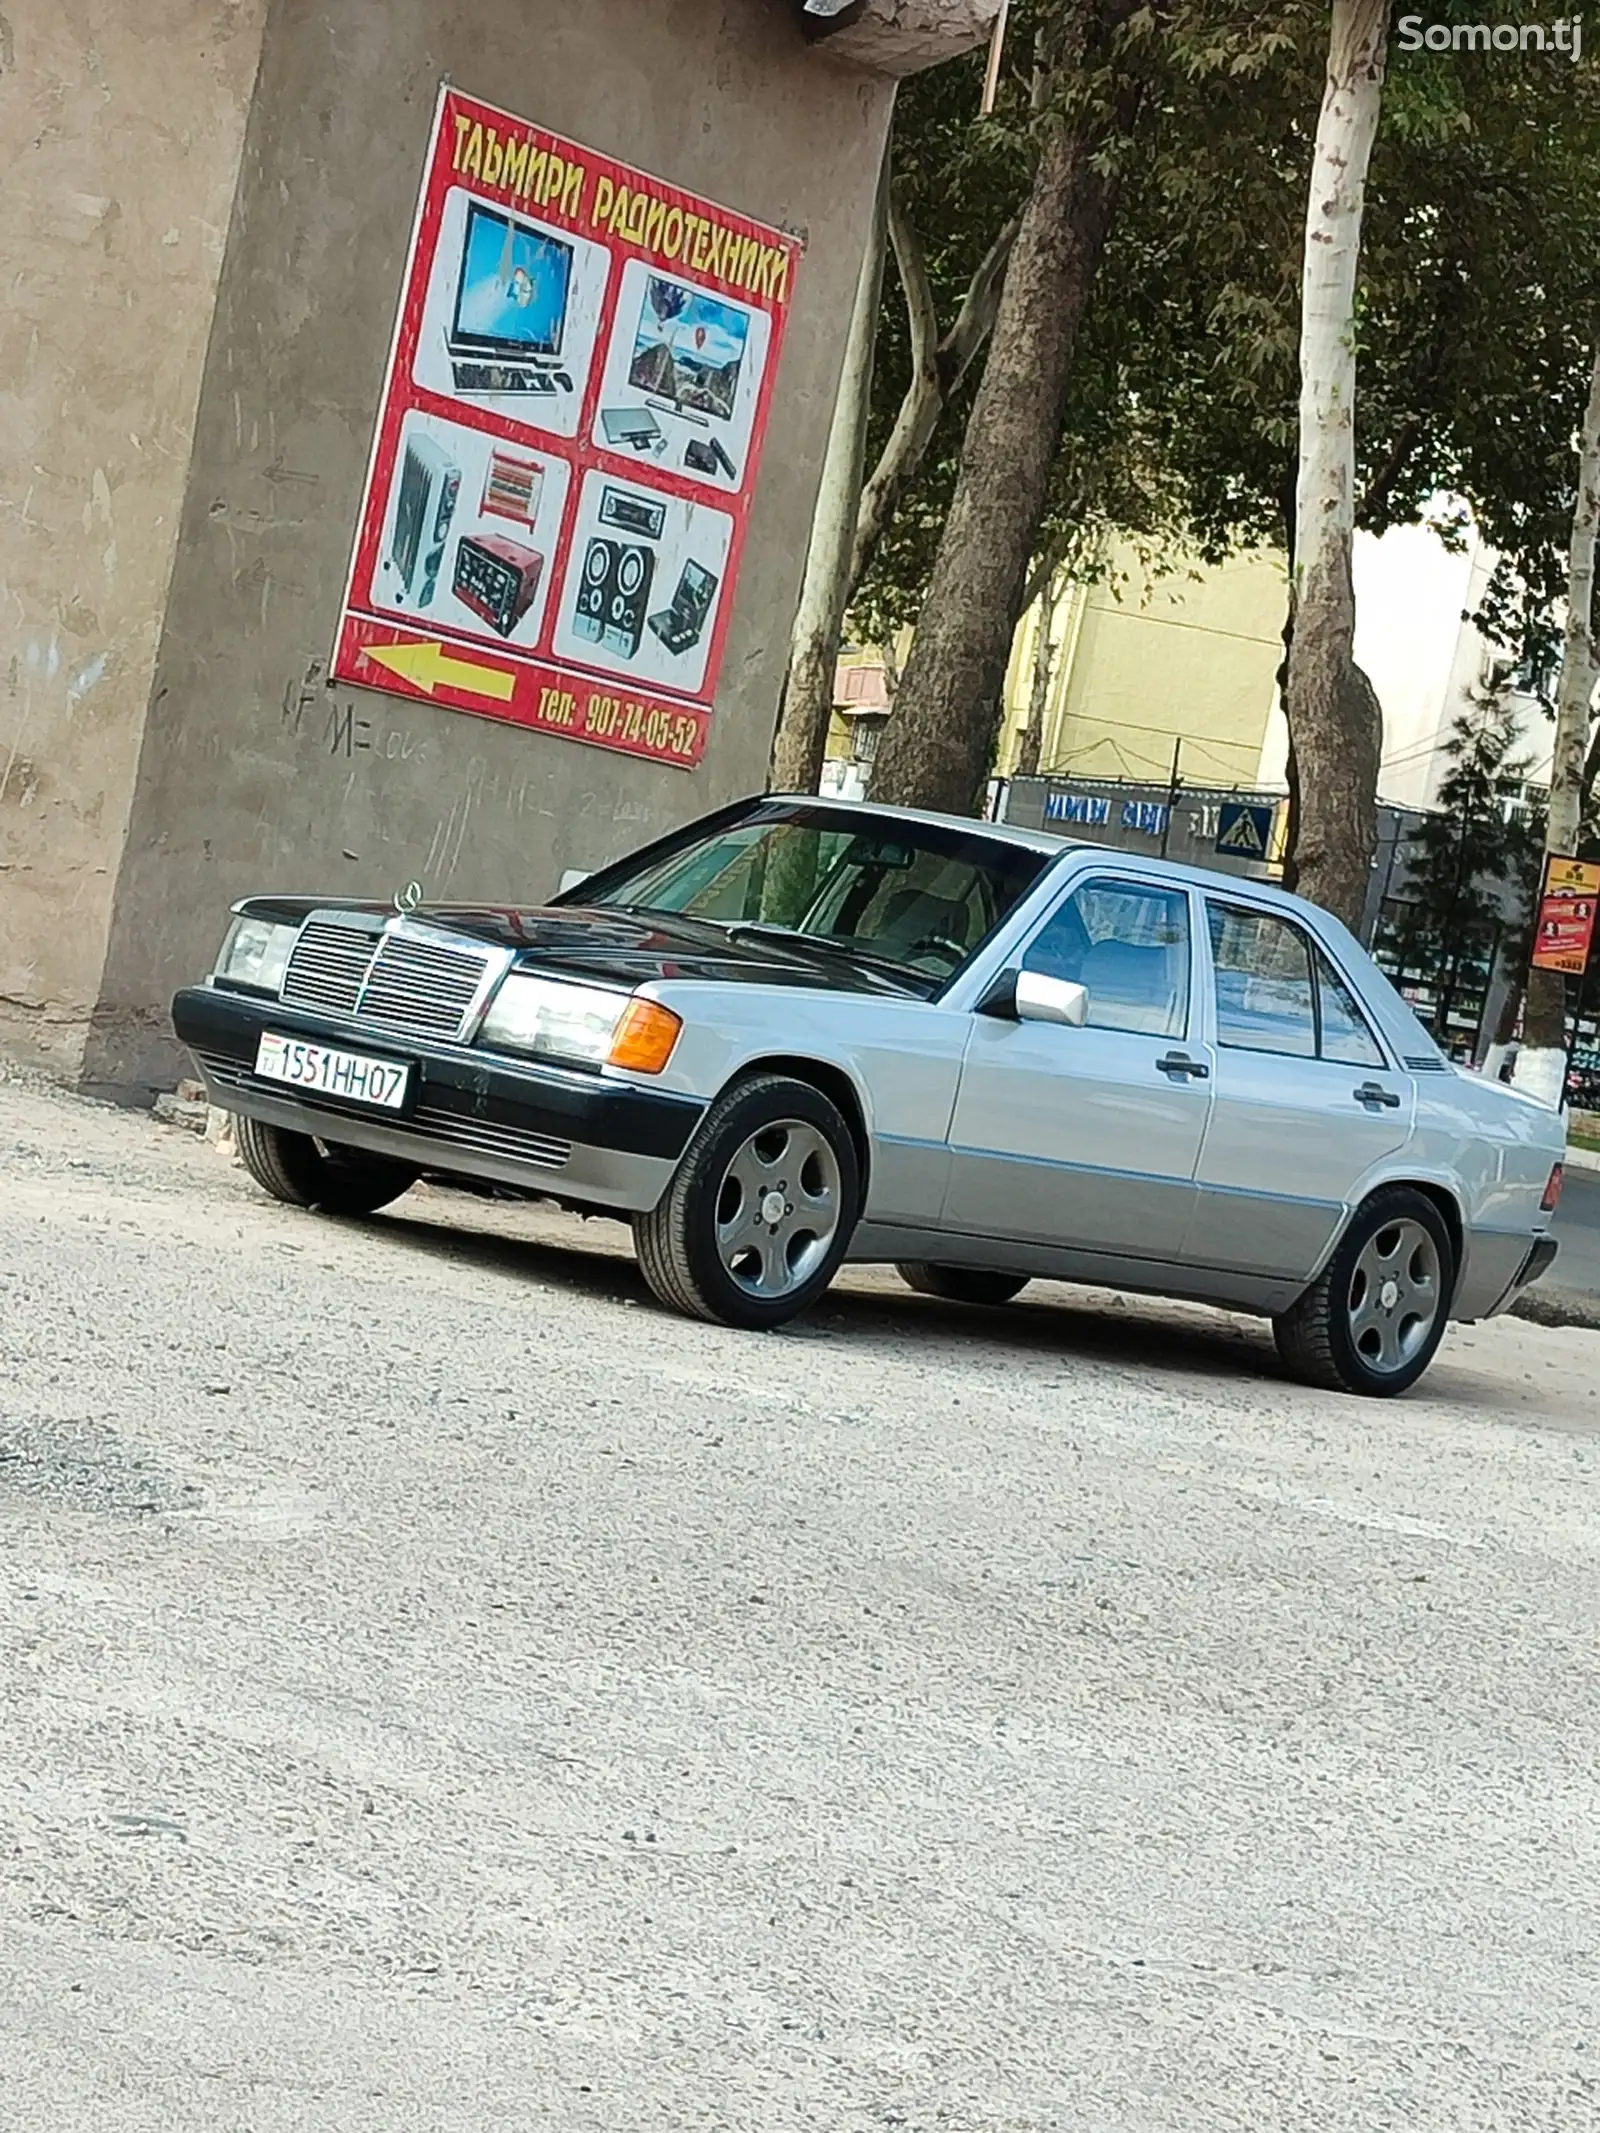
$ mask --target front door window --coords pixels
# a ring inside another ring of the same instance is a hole
[[[1084,986],[1089,996],[1088,1026],[1156,1037],[1182,1037],[1187,1028],[1191,962],[1187,896],[1131,882],[1091,881],[1074,892],[1048,920],[1023,957],[1023,968]]]

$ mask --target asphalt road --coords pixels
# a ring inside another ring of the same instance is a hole
[[[1553,1228],[1561,1246],[1549,1278],[1563,1287],[1600,1298],[1600,1172],[1568,1168],[1564,1178],[1562,1196]]]
[[[1304,2133],[1568,2133],[1600,2115],[1600,1788],[1595,1775],[1600,1335],[1507,1321],[1459,1333],[1417,1394],[1372,1405],[1287,1385],[1258,1329],[1238,1319],[1051,1290],[1005,1314],[964,1313],[855,1275],[802,1330],[761,1339],[673,1320],[652,1307],[615,1231],[420,1193],[369,1226],[335,1226],[268,1205],[220,1155],[180,1132],[0,1085],[0,2125],[42,2133],[624,2133],[687,2128],[779,2133]]]

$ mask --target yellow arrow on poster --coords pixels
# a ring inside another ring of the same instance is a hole
[[[367,658],[414,684],[430,697],[442,686],[495,701],[509,702],[513,696],[516,683],[515,673],[451,656],[438,641],[384,645],[369,644],[363,648]]]

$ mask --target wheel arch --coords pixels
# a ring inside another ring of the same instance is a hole
[[[860,1177],[861,1206],[865,1207],[871,1166],[871,1138],[862,1096],[850,1073],[836,1064],[807,1055],[778,1053],[761,1055],[742,1061],[718,1095],[764,1073],[782,1074],[811,1085],[836,1105],[846,1122],[855,1147]]]
[[[1466,1251],[1466,1236],[1465,1219],[1459,1200],[1451,1190],[1435,1181],[1406,1179],[1394,1182],[1406,1184],[1434,1204],[1444,1221],[1451,1244],[1453,1267],[1452,1302],[1464,1271]]]
[[[1433,1204],[1444,1223],[1451,1247],[1453,1264],[1452,1303],[1460,1286],[1466,1261],[1466,1225],[1461,1203],[1453,1188],[1436,1178],[1421,1177],[1402,1171],[1373,1180],[1359,1198],[1351,1202],[1345,1215],[1328,1238],[1311,1277],[1301,1286],[1300,1295],[1315,1287],[1356,1220],[1373,1201],[1385,1192],[1403,1189],[1416,1192]]]

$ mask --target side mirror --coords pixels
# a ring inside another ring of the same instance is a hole
[[[1087,1023],[1090,997],[1085,987],[1077,983],[1055,979],[1037,972],[1022,971],[1017,974],[1015,986],[1015,1010],[1018,1020],[1081,1027]]]

